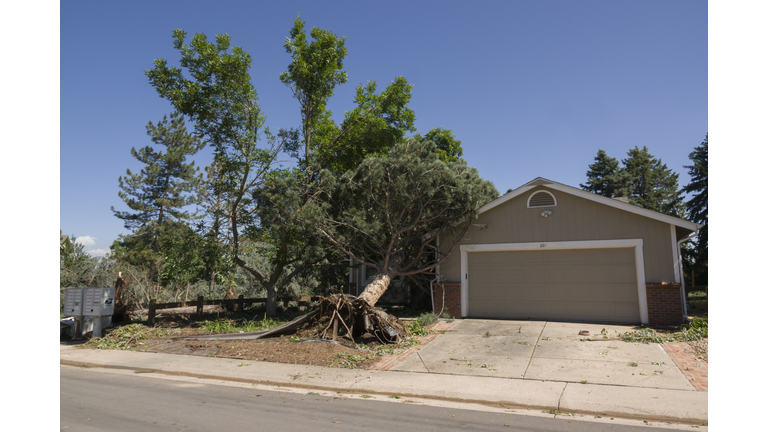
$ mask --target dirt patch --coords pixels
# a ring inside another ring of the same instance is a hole
[[[693,341],[689,341],[688,343],[694,351],[697,358],[705,362],[708,362],[708,338]]]
[[[137,351],[185,355],[195,355],[211,357],[310,365],[366,368],[375,362],[378,357],[375,351],[363,351],[328,342],[292,341],[288,337],[253,340],[230,340],[224,341],[161,339],[151,340],[142,343],[136,347]]]
[[[341,336],[336,343],[329,341],[317,341],[316,330],[308,326],[293,333],[277,337],[243,340],[190,340],[185,338],[212,334],[203,328],[189,327],[190,322],[183,318],[177,317],[170,320],[168,316],[161,324],[154,328],[133,324],[127,327],[137,326],[135,330],[128,332],[117,327],[105,329],[104,338],[90,340],[82,346],[88,348],[127,349],[133,351],[239,359],[245,361],[267,361],[281,363],[367,369],[377,363],[383,355],[402,352],[420,342],[413,338],[407,338],[397,344],[384,344],[377,335],[366,333],[357,338],[355,342]]]

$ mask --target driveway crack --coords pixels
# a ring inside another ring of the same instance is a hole
[[[534,346],[532,353],[525,371],[523,375],[523,379],[526,376],[534,355],[537,347],[541,339],[541,337],[548,322],[545,322],[545,325],[543,326],[541,331]]]
[[[560,407],[563,395],[565,390],[569,383],[567,381],[566,383],[563,387],[563,389],[560,396],[559,396],[557,404],[557,411],[560,411]]]
[[[426,365],[418,352],[416,352],[417,355],[424,366],[428,373],[431,373],[427,366]]]

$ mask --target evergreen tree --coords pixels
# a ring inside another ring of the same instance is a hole
[[[409,138],[393,147],[386,156],[369,156],[356,168],[339,177],[328,171],[323,171],[316,196],[320,198],[315,210],[316,228],[342,252],[358,264],[374,268],[378,274],[359,297],[374,306],[394,277],[414,275],[430,271],[446,259],[448,255],[435,256],[434,248],[437,238],[454,239],[452,243],[441,245],[452,251],[476,217],[477,211],[482,205],[498,197],[498,193],[492,183],[481,178],[476,169],[467,166],[465,161],[444,162],[438,154],[434,142]]]
[[[194,192],[197,184],[195,162],[187,162],[186,157],[193,155],[206,144],[186,130],[183,118],[180,113],[172,113],[169,120],[166,115],[156,126],[150,121],[146,128],[152,142],[157,145],[165,146],[165,152],[146,146],[138,150],[132,148],[130,154],[145,165],[139,173],[126,172],[126,177],[119,177],[119,196],[132,211],[119,211],[112,208],[115,216],[123,220],[126,228],[136,233],[140,231],[151,240],[152,255],[149,279],[153,281],[160,238],[166,221],[181,223],[189,220],[193,217],[183,208],[198,201],[195,194],[189,194]]]
[[[678,184],[679,175],[675,173],[659,160],[649,153],[646,146],[641,149],[636,147],[628,152],[628,158],[622,160],[625,170],[629,177],[629,202],[647,209],[674,216],[683,217],[685,210]]]
[[[609,157],[605,151],[601,149],[598,152],[594,163],[589,165],[589,169],[587,172],[587,183],[579,185],[585,190],[600,195],[613,198],[613,197],[628,196],[629,176],[624,169],[619,166],[619,162],[616,158]]]
[[[708,133],[704,140],[699,146],[695,147],[693,152],[688,155],[693,164],[686,167],[691,178],[690,183],[684,187],[682,191],[693,195],[686,203],[686,207],[692,220],[703,225],[699,232],[695,247],[692,253],[691,265],[698,277],[699,284],[703,285],[707,284],[708,250]]]

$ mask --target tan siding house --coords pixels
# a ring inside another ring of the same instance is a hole
[[[604,197],[542,178],[538,178],[480,208],[477,219],[448,259],[437,269],[442,284],[434,286],[436,310],[447,309],[454,315],[464,317],[641,323],[678,323],[683,319],[684,309],[679,242],[695,236],[700,228],[694,223],[648,210],[614,199]],[[458,300],[452,304],[445,298]]]

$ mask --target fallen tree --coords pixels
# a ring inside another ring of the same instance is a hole
[[[398,276],[411,276],[431,271],[445,261],[471,225],[480,206],[498,197],[498,192],[492,183],[481,178],[475,168],[468,167],[463,159],[447,162],[441,159],[433,142],[409,138],[393,147],[386,155],[366,157],[357,168],[339,176],[327,170],[323,171],[315,198],[316,207],[313,223],[326,239],[357,264],[374,268],[378,274],[359,296],[370,306],[374,306],[387,289],[391,281]],[[446,243],[438,245],[439,238]]]
[[[408,329],[395,316],[388,314],[382,309],[369,306],[363,299],[347,294],[338,294],[320,298],[317,304],[317,308],[310,312],[298,317],[283,325],[272,329],[245,333],[218,334],[180,338],[187,340],[238,340],[259,339],[278,336],[300,332],[306,335],[311,335],[317,339],[334,341],[338,338],[345,338],[354,343],[367,334],[373,336],[383,344],[399,342],[408,335]]]

